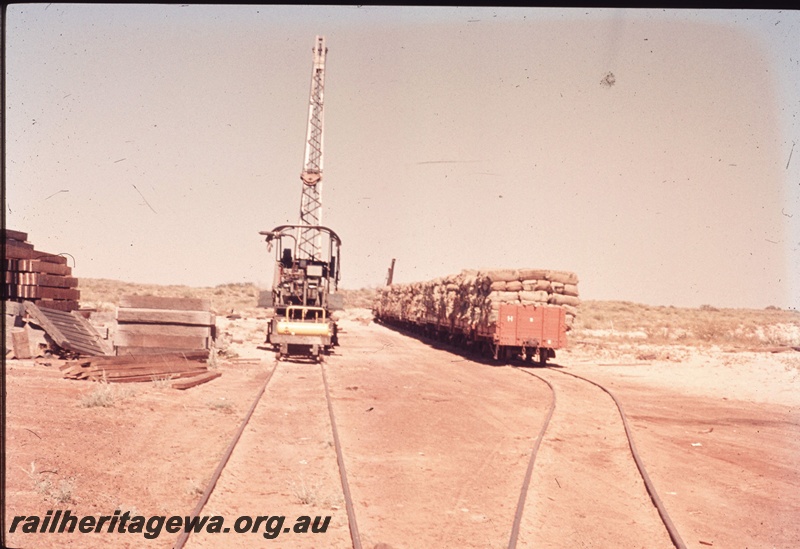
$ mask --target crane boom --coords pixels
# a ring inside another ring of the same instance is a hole
[[[311,259],[319,259],[321,251],[320,235],[318,230],[304,227],[316,227],[322,224],[321,186],[323,165],[323,109],[325,64],[327,49],[324,36],[317,36],[315,41],[312,70],[308,120],[303,169],[301,173],[302,187],[300,217],[298,233],[298,258]]]

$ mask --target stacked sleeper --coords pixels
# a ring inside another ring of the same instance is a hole
[[[536,269],[502,269],[485,271],[465,270],[458,274],[439,278],[431,281],[405,284],[395,284],[380,289],[376,300],[375,311],[378,316],[413,322],[431,322],[450,325],[464,329],[474,329],[495,324],[501,303],[543,306],[559,306],[565,309],[567,329],[571,327],[577,314],[577,308],[580,304],[577,275],[573,272]]]
[[[27,233],[4,228],[5,247],[3,299],[16,302],[30,301],[41,307],[68,312],[79,309],[80,292],[77,288],[79,279],[73,277],[65,256],[53,254],[36,250],[32,244],[27,241]]]
[[[209,309],[211,304],[204,299],[132,295],[122,297],[117,312],[117,325],[114,340],[117,356],[168,353],[177,353],[197,351],[206,351],[206,357],[215,337],[215,316]]]

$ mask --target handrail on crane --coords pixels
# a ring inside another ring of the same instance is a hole
[[[287,229],[300,228],[316,230],[328,233],[336,242],[339,245],[341,245],[341,239],[333,230],[327,227],[319,225],[312,225],[314,226],[295,224],[285,224],[274,228],[272,231],[259,231],[259,234],[267,237],[268,242],[279,236],[283,231]]]

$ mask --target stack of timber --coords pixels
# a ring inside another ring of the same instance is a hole
[[[379,289],[374,309],[376,315],[414,323],[431,323],[456,327],[466,330],[492,325],[497,322],[497,316],[501,304],[514,304],[550,307],[562,307],[565,311],[567,329],[571,328],[577,313],[580,302],[578,291],[578,277],[574,272],[537,269],[500,269],[484,271],[465,270],[458,274],[439,278],[431,281],[405,284],[395,284]]]
[[[71,276],[71,269],[67,264],[66,257],[35,250],[33,245],[27,242],[28,233],[5,229],[3,230],[5,243],[3,300],[15,302],[30,301],[41,307],[68,312],[79,309],[80,292],[77,288],[79,280]]]
[[[123,296],[117,310],[117,326],[114,342],[117,356],[131,356],[165,353],[189,353],[201,351],[208,357],[215,335],[215,315],[210,312],[210,301],[201,299],[148,296]]]
[[[63,367],[63,376],[67,379],[98,381],[113,383],[148,382],[166,380],[174,380],[171,387],[179,389],[187,389],[219,377],[222,373],[209,370],[206,363],[207,352],[188,352],[181,355],[172,353],[166,354],[153,354],[145,356],[134,356],[100,357],[87,361],[69,364]]]

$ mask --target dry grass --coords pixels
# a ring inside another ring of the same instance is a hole
[[[235,413],[235,408],[232,402],[223,400],[221,401],[212,401],[208,403],[208,407],[213,410],[227,414],[231,414]]]
[[[169,389],[172,385],[173,377],[170,373],[169,375],[155,375],[151,376],[151,387],[158,391]]]
[[[344,502],[343,497],[340,493],[326,490],[325,484],[319,480],[309,481],[304,478],[289,482],[289,488],[295,502],[303,505],[307,505],[333,509],[338,509],[342,507]]]
[[[290,489],[295,500],[297,502],[303,505],[314,505],[319,501],[320,497],[321,484],[317,482],[307,482],[304,478],[298,481],[290,483]]]
[[[741,347],[800,346],[800,314],[796,311],[784,311],[771,307],[763,310],[745,309],[720,309],[706,305],[696,308],[681,308],[670,306],[652,306],[623,301],[585,301],[581,304],[571,335],[572,339],[601,339],[605,341],[631,341],[656,345],[670,344]],[[113,311],[123,295],[149,295],[208,299],[213,312],[218,315],[237,314],[254,317],[261,316],[265,310],[257,307],[260,290],[255,284],[245,283],[224,284],[213,287],[198,287],[140,284],[103,279],[80,278],[80,290],[85,305],[92,304],[101,311]],[[378,288],[365,288],[356,290],[340,289],[346,309],[367,313],[371,308]]]
[[[57,504],[71,503],[76,486],[75,478],[64,479],[60,479],[56,485],[44,474],[49,473],[53,474],[57,471],[38,471],[35,462],[31,462],[30,470],[23,470],[31,480],[34,490],[38,493],[45,499]]]
[[[770,308],[762,310],[748,309],[720,309],[706,305],[698,308],[681,308],[670,306],[652,306],[620,301],[584,301],[580,307],[573,331],[573,337],[598,337],[633,340],[655,344],[715,345],[733,347],[759,347],[800,346],[800,313]]]
[[[136,389],[125,384],[120,385],[110,383],[104,378],[102,381],[92,382],[92,388],[87,392],[82,394],[79,400],[79,406],[84,408],[103,407],[113,407],[118,401],[123,400],[132,396],[136,393]]]
[[[344,298],[344,305],[346,309],[371,309],[376,298],[377,294],[377,288],[363,288],[365,289],[351,290],[340,290]]]
[[[106,279],[79,278],[79,285],[82,304],[92,305],[99,311],[112,311],[118,306],[121,297],[128,295],[150,295],[164,297],[196,298],[209,300],[213,313],[220,315],[227,315],[234,312],[253,311],[257,309],[259,290],[256,285],[242,283],[224,284],[213,287],[193,287],[177,285],[140,284]]]
[[[193,497],[204,495],[203,494],[205,490],[204,487],[200,485],[197,481],[193,479],[189,479],[186,484],[186,488],[185,493],[190,496]]]
[[[205,299],[210,302],[212,312],[218,315],[227,315],[235,313],[252,316],[256,316],[264,310],[257,307],[260,288],[253,283],[239,283],[223,284],[212,287],[194,287],[175,285],[140,284],[106,279],[79,278],[82,303],[87,306],[93,306],[99,311],[114,311],[123,296],[130,295],[149,295],[165,297],[181,297]],[[341,290],[346,308],[371,308],[376,289],[346,290]]]
[[[80,406],[85,408],[100,407],[113,407],[117,399],[114,389],[110,384],[103,382],[99,382],[88,392],[82,395],[80,399]]]
[[[75,480],[71,478],[69,479],[61,479],[56,488],[52,490],[50,496],[54,503],[59,504],[70,503],[73,499],[73,495],[75,488]]]

